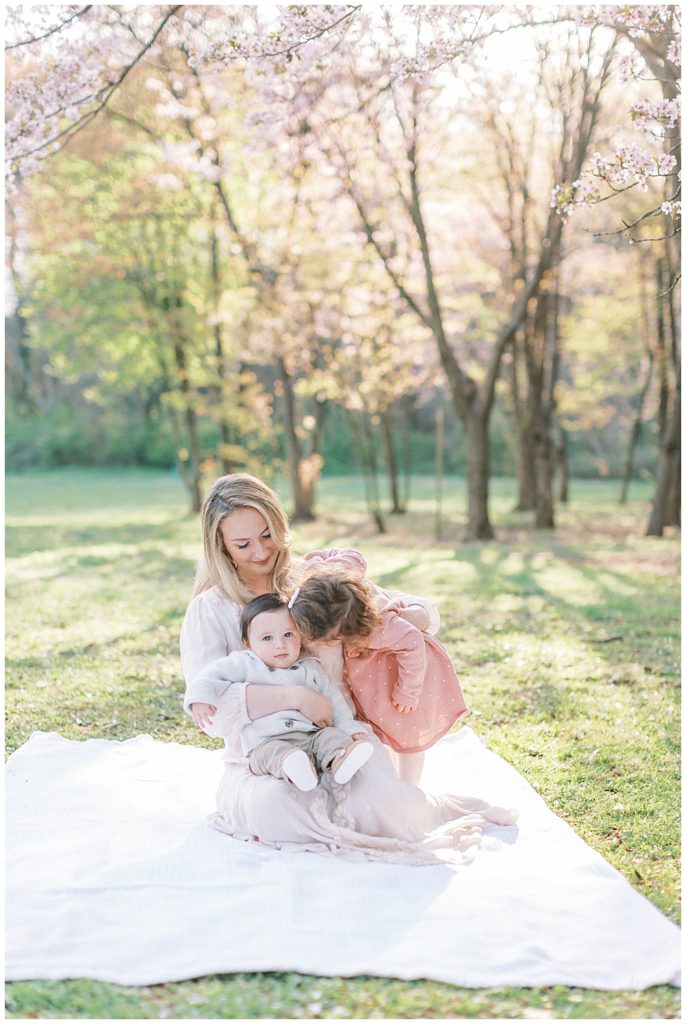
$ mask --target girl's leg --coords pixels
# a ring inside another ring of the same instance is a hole
[[[415,753],[404,753],[396,754],[398,776],[403,780],[418,786],[423,770],[425,756],[423,751]]]

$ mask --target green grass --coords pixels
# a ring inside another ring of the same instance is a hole
[[[325,479],[321,489],[319,521],[294,529],[296,553],[320,546],[355,544],[364,551],[377,582],[435,598],[443,617],[442,637],[455,658],[473,714],[469,724],[529,780],[549,805],[671,919],[679,915],[679,553],[676,533],[661,539],[642,537],[650,493],[647,484],[635,484],[632,503],[618,506],[616,482],[574,482],[570,505],[559,511],[556,531],[534,531],[529,515],[513,512],[513,483],[494,480],[492,514],[499,539],[489,544],[463,544],[464,492],[461,480],[446,480],[441,541],[435,541],[432,480],[413,478],[411,512],[388,518],[388,534],[377,535],[366,512],[360,479]],[[67,737],[126,739],[142,731],[169,742],[208,743],[182,713],[177,631],[191,590],[199,539],[199,521],[187,514],[183,489],[171,475],[147,471],[64,470],[7,477],[6,732],[8,750],[16,749],[36,729],[56,731]],[[680,1015],[678,993],[666,985],[635,994],[563,988],[470,990],[434,983],[365,978],[341,979],[282,974],[240,974],[141,988],[123,987],[86,980],[8,984],[9,1018],[482,1018],[663,1019]]]

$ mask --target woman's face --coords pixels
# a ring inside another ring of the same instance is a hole
[[[220,530],[226,551],[234,563],[240,578],[251,590],[257,588],[257,593],[264,592],[278,557],[279,551],[272,537],[267,523],[263,515],[254,508],[244,508],[236,510],[222,520]]]

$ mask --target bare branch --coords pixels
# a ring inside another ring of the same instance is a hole
[[[26,39],[16,43],[5,46],[5,52],[9,51],[41,41],[60,31],[68,24],[84,15],[90,10],[93,5],[87,5],[53,28],[40,35]]]

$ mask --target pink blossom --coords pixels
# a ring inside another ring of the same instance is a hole
[[[675,220],[680,218],[681,210],[681,201],[672,200],[661,203],[661,211],[665,214],[673,217]]]

